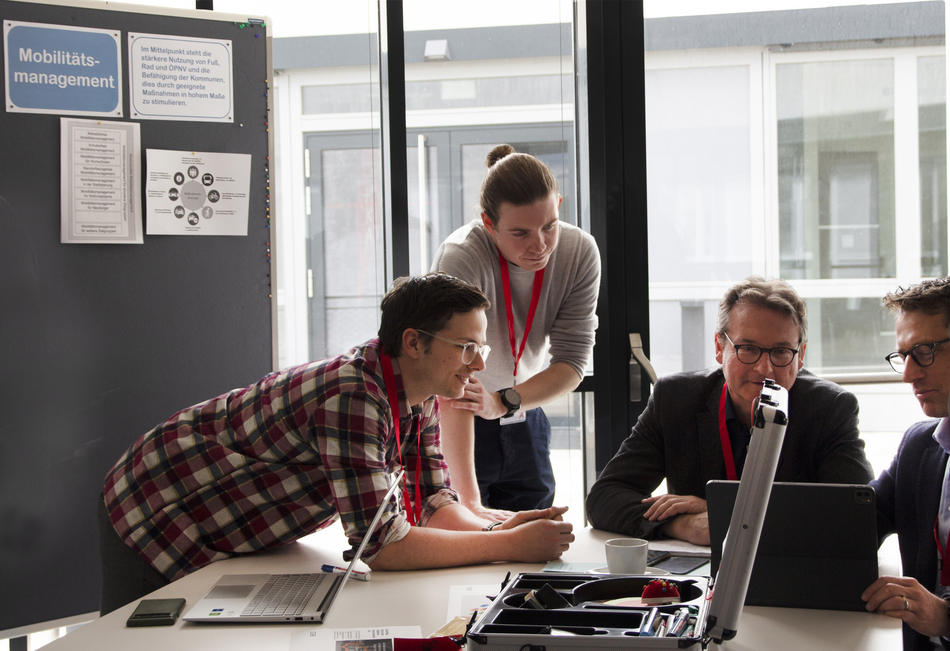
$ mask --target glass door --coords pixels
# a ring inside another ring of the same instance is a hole
[[[379,184],[380,174],[380,149],[372,146],[371,134],[359,134],[328,136],[308,134],[306,154],[309,161],[306,192],[308,197],[309,219],[307,290],[310,308],[310,345],[312,359],[319,359],[336,354],[375,336],[378,326],[378,309],[385,287],[383,260],[384,234]]]

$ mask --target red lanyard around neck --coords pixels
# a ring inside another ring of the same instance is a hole
[[[513,376],[517,376],[518,366],[528,338],[539,301],[545,271],[543,267],[535,273],[531,299],[525,325],[525,329],[520,347],[517,346],[517,339],[515,334],[509,271],[508,262],[499,250],[499,257],[503,289],[506,306],[506,311],[509,339],[514,360]]]
[[[934,523],[934,538],[937,546],[938,556],[941,562],[941,586],[950,586],[950,564],[945,561],[944,556],[947,548],[950,547],[950,535],[948,535],[947,546],[941,546],[938,532],[939,514]]]
[[[421,519],[421,492],[420,488],[421,470],[421,419],[417,419],[417,452],[415,474],[415,506],[409,496],[406,474],[403,474],[403,486],[402,490],[405,509],[410,525],[417,525]],[[400,411],[394,373],[391,358],[384,353],[380,352],[380,357],[386,388],[387,396],[393,416],[396,435],[397,448],[400,464],[404,466],[402,456],[400,426]]]
[[[726,467],[727,479],[734,480],[738,480],[731,442],[726,422],[726,401],[728,398],[728,388],[725,381],[721,396],[718,415],[721,445]]]

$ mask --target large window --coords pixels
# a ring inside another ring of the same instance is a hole
[[[942,5],[886,5],[716,15],[712,2],[703,7],[710,15],[646,20],[646,84],[652,358],[659,374],[712,366],[718,302],[726,287],[750,274],[786,278],[806,300],[810,328],[805,365],[811,371],[849,384],[862,404],[861,428],[878,471],[887,463],[905,426],[921,417],[914,399],[883,359],[895,346],[893,317],[882,308],[883,294],[925,277],[947,274],[946,71]],[[878,432],[888,439],[885,445],[873,440]],[[866,384],[872,380],[895,384]]]
[[[917,79],[920,187],[921,229],[921,275],[926,277],[947,275],[948,271],[947,188],[946,90],[947,73],[945,56],[919,56],[917,60]]]
[[[895,274],[894,121],[894,63],[892,58],[776,64],[776,87],[780,244],[780,274],[787,279],[826,279],[893,278]]]
[[[703,368],[714,364],[712,342],[718,299],[725,287],[761,267],[764,259],[761,202],[763,179],[759,166],[753,165],[753,147],[761,148],[762,115],[752,110],[753,98],[761,94],[758,58],[749,55],[712,53],[698,64],[694,56],[678,54],[647,56],[646,87],[648,176],[649,250],[651,289],[651,355],[658,374]]]
[[[406,206],[393,208],[408,210],[407,248],[410,274],[428,271],[435,251],[448,234],[479,215],[478,201],[488,150],[502,142],[545,161],[557,175],[563,199],[560,218],[576,224],[579,216],[575,163],[573,29],[574,5],[570,2],[543,2],[528,14],[488,2],[479,4],[413,0],[403,3],[406,149],[391,155],[405,157],[407,174]],[[275,42],[276,92],[281,105],[280,132],[281,195],[277,205],[283,249],[296,254],[280,257],[281,366],[332,355],[373,336],[378,326],[378,303],[392,279],[388,274],[393,232],[382,205],[383,183],[379,98],[384,95],[376,68],[375,34],[346,32],[302,37]],[[579,396],[570,396],[545,408],[554,428],[553,448],[562,490],[577,493],[563,499],[575,503],[575,514],[582,518],[581,413]],[[370,6],[365,19],[377,19]]]
[[[872,47],[864,40],[811,43],[799,33],[797,47],[751,42],[740,28],[709,45],[708,17],[684,17],[676,22],[677,49],[662,49],[670,34],[655,32],[648,41],[646,86],[653,358],[660,374],[711,365],[716,306],[724,288],[749,274],[786,278],[807,300],[811,325],[806,365],[813,371],[832,376],[888,372],[883,356],[893,348],[893,321],[881,308],[881,296],[903,282],[947,273],[945,90],[946,78],[944,48],[923,37],[914,43],[879,38]],[[782,15],[799,11],[730,15],[733,26],[769,24],[780,32]],[[862,9],[878,34],[907,27],[886,22],[898,14],[886,9]],[[692,37],[696,49],[681,49]]]

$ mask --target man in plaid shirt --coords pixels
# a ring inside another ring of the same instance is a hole
[[[341,519],[352,549],[343,555],[349,561],[364,534],[372,537],[362,559],[374,569],[418,569],[499,561],[544,561],[558,558],[574,539],[571,525],[560,518],[566,507],[521,512],[503,523],[490,523],[463,507],[451,487],[439,444],[439,408],[435,396],[460,397],[472,374],[484,368],[487,300],[481,290],[445,274],[435,273],[398,281],[383,300],[379,336],[336,357],[269,374],[254,385],[233,391],[181,411],[137,440],[107,474],[100,509],[100,543],[103,566],[102,614],[110,611],[218,559],[283,546]],[[395,471],[406,468],[404,499],[381,504]],[[378,529],[366,531],[378,507],[386,510]],[[394,411],[398,410],[399,430],[394,427]]]

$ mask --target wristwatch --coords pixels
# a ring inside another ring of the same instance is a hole
[[[517,412],[521,407],[522,400],[520,394],[512,387],[504,389],[497,391],[500,396],[501,401],[508,411],[502,418],[508,418]]]

